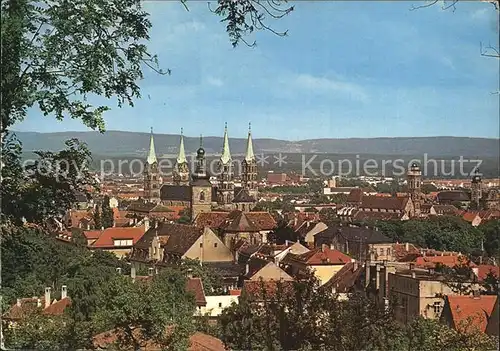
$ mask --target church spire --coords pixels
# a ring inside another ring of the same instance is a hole
[[[230,153],[228,136],[227,127],[227,121],[225,125],[224,137],[222,154],[220,159],[222,164],[226,164],[231,161],[231,157]]]
[[[253,147],[251,132],[251,123],[249,123],[249,129],[248,134],[247,147],[246,151],[245,160],[248,162],[253,161],[255,158],[254,154]]]
[[[177,159],[177,164],[187,163],[185,152],[183,136],[183,128],[181,128],[180,140],[179,153]]]
[[[147,159],[147,163],[151,165],[158,162],[157,161],[155,150],[153,132],[153,128],[151,127],[150,145]]]

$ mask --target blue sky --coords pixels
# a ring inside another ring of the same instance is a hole
[[[232,47],[220,18],[210,12],[205,1],[188,1],[189,13],[180,3],[173,1],[153,1],[144,3],[153,23],[150,50],[158,54],[161,66],[172,70],[172,76],[161,76],[146,70],[145,79],[140,82],[143,97],[134,108],[113,107],[105,116],[107,129],[147,132],[151,125],[157,133],[177,134],[182,126],[186,135],[221,135],[227,120],[230,137],[244,137],[250,120],[254,137],[296,140],[318,138],[451,135],[456,136],[499,137],[499,96],[490,93],[498,90],[499,63],[497,59],[480,57],[480,42],[495,44],[497,40],[496,12],[491,4],[476,2],[460,2],[454,11],[442,11],[439,5],[411,12],[412,1],[388,2],[294,2],[295,10],[285,18],[271,23],[276,30],[288,30],[288,37],[281,38],[267,32],[258,32],[247,41],[257,40],[257,48]],[[77,120],[57,121],[32,109],[27,119],[15,126],[15,130],[49,132],[87,129]]]

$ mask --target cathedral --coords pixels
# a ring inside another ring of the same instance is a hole
[[[235,186],[235,179],[233,169],[233,162],[230,151],[227,123],[225,127],[221,156],[218,161],[218,170],[216,180],[213,184],[208,170],[205,151],[203,147],[203,139],[200,135],[200,145],[196,153],[196,157],[194,170],[191,175],[185,151],[183,134],[181,129],[178,155],[172,173],[172,183],[164,185],[158,166],[155,149],[153,132],[151,132],[149,151],[144,170],[144,199],[148,202],[160,204],[166,206],[182,206],[190,209],[192,221],[202,212],[240,210],[246,212],[252,210],[258,200],[257,175],[257,165],[253,149],[251,130],[249,126],[245,156],[241,162],[241,186]]]

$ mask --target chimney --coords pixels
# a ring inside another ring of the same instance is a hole
[[[37,298],[37,308],[43,307],[42,306],[41,299],[39,298]],[[19,300],[19,305],[17,306],[20,306],[20,302]]]
[[[328,249],[328,245],[324,244],[322,244],[321,249],[322,252],[324,252]]]
[[[145,232],[147,232],[150,228],[150,222],[148,217],[144,217],[143,222],[144,222]]]
[[[136,276],[136,269],[134,265],[132,265],[131,268],[130,274],[131,278],[135,280]]]
[[[477,267],[472,267],[472,272],[474,273],[475,277],[478,277],[479,275],[479,268]]]
[[[367,287],[369,285],[370,281],[370,266],[367,261],[365,264],[365,287]]]
[[[193,277],[192,269],[188,269],[187,274],[187,278],[192,279],[190,278],[194,278]]]
[[[380,287],[380,269],[381,269],[380,265],[377,264],[376,267],[376,289],[378,290]]]
[[[481,295],[480,297],[480,290],[478,289],[474,289],[472,292],[473,298],[476,299],[480,299]]]
[[[405,244],[405,251],[409,251],[409,244],[407,241]]]
[[[296,214],[294,217],[294,226],[296,226],[298,221]]]
[[[148,276],[153,276],[154,272],[154,268],[153,267],[149,267],[151,268],[148,268]]]
[[[122,268],[121,267],[117,267],[116,270],[116,271],[120,276],[122,272]]]
[[[22,299],[18,298],[16,304],[18,307],[21,307],[21,300]]]
[[[61,299],[63,299],[67,297],[67,287],[66,285],[62,285],[61,290]]]
[[[414,271],[412,271],[411,276],[414,280],[416,277],[416,272]]]
[[[49,307],[51,304],[51,289],[50,287],[46,287],[45,290],[45,308]]]
[[[353,263],[353,272],[357,271],[358,269],[358,263],[359,262],[355,261]]]
[[[249,264],[247,263],[245,267],[245,275],[248,275],[249,273]]]

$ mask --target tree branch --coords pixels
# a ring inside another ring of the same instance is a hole
[[[483,46],[481,41],[480,43],[480,52],[481,56],[489,57],[500,58],[500,50],[490,45],[483,49]],[[493,53],[490,52],[493,51]]]
[[[432,0],[432,1],[426,4],[417,6],[415,7],[413,4],[409,11],[413,11],[419,9],[430,7],[438,3],[441,0]],[[452,8],[454,12],[456,8],[455,6],[458,1],[459,0],[452,0],[450,4],[449,3],[448,5],[446,0],[443,3],[442,10],[446,10]]]

